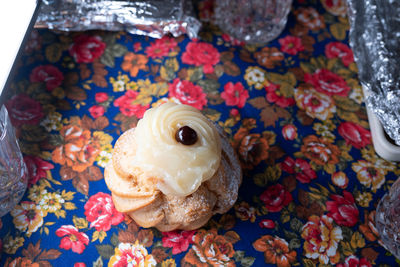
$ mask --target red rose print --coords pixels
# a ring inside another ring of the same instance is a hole
[[[38,66],[33,69],[31,74],[30,75],[30,81],[33,83],[39,82],[43,82],[46,84],[46,88],[48,91],[52,91],[56,87],[60,86],[64,78],[63,74],[59,71],[59,69],[51,65],[40,65],[42,66]]]
[[[6,105],[10,119],[12,123],[16,128],[24,124],[28,124],[33,125],[38,124],[44,115],[41,104],[25,94],[19,94],[14,96],[6,102],[5,106]]]
[[[371,144],[371,134],[370,132],[359,125],[355,123],[351,122],[344,122],[339,125],[338,130],[339,134],[345,139],[347,144],[351,144],[353,146],[358,149],[360,149],[370,144]]]
[[[362,258],[360,259],[357,257],[353,255],[351,255],[346,258],[344,263],[337,264],[336,266],[339,267],[372,267],[372,265],[366,258]]]
[[[106,43],[102,42],[100,36],[92,36],[84,34],[80,34],[74,38],[74,43],[70,46],[69,51],[70,54],[74,59],[77,63],[90,63],[101,56],[106,48]]]
[[[95,94],[95,101],[98,103],[102,103],[108,100],[109,97],[107,93],[103,92],[99,92]]]
[[[220,59],[220,55],[217,49],[210,44],[202,42],[191,42],[186,46],[186,50],[182,56],[182,63],[189,64],[197,66],[203,66],[203,73],[212,73],[214,70],[213,66],[217,64]]]
[[[234,38],[231,36],[225,33],[223,33],[222,36],[221,36],[224,41],[231,44],[232,45],[237,46],[241,46],[245,44],[244,42]]]
[[[163,237],[162,238],[162,243],[164,247],[172,247],[172,252],[174,255],[188,250],[189,244],[192,244],[193,242],[192,238],[195,233],[195,231],[172,231],[170,232],[162,232]]]
[[[59,247],[63,249],[67,250],[71,249],[74,253],[75,252],[79,254],[83,253],[86,247],[85,246],[89,244],[89,240],[88,236],[84,233],[79,232],[78,229],[71,225],[64,225],[57,229],[55,233],[58,237],[63,237],[61,240]]]
[[[74,267],[86,267],[86,264],[82,262],[78,262],[74,264]]]
[[[304,50],[304,48],[303,46],[300,38],[295,36],[286,36],[286,37],[279,39],[278,42],[280,43],[281,47],[281,51],[291,55],[295,55],[299,52]]]
[[[351,227],[357,224],[359,217],[359,212],[357,208],[352,194],[344,190],[343,192],[343,196],[337,195],[331,195],[330,197],[333,201],[327,201],[326,204],[328,213],[327,216],[331,217],[338,225]]]
[[[279,106],[284,108],[289,106],[293,106],[295,104],[295,100],[292,98],[286,97],[280,93],[279,89],[280,87],[280,85],[276,85],[276,84],[271,83],[267,86],[265,86],[266,91],[267,93],[266,98],[268,102],[273,103],[274,103]]]
[[[330,59],[333,58],[340,58],[342,62],[346,67],[350,65],[350,64],[354,62],[354,59],[352,50],[345,44],[340,42],[331,42],[325,46],[325,51],[326,57]]]
[[[84,213],[88,221],[91,222],[90,227],[95,227],[97,231],[107,231],[111,229],[111,225],[117,225],[123,221],[124,215],[116,210],[110,195],[100,192],[89,198],[84,207],[85,211]]]
[[[229,114],[231,115],[229,116],[236,117],[240,115],[240,114],[238,109],[233,108],[234,109],[231,109]]]
[[[205,94],[200,86],[195,85],[191,82],[187,80],[180,80],[179,78],[175,78],[172,84],[169,84],[169,95],[176,98],[183,104],[189,105],[198,109],[202,110],[207,103],[207,99]]]
[[[142,47],[140,42],[135,42],[137,43],[134,43],[133,47],[135,52],[137,52],[141,50],[142,48]]]
[[[139,93],[132,90],[128,90],[124,95],[118,98],[114,101],[114,106],[119,107],[121,113],[129,117],[135,116],[138,118],[142,118],[144,114],[144,112],[148,109],[150,105],[148,104],[144,106],[143,106],[139,104],[134,104],[132,103],[136,98]]]
[[[95,118],[95,119],[102,116],[103,114],[104,116],[105,111],[104,107],[99,105],[95,105],[91,107],[90,106],[89,111],[93,118]]]
[[[153,43],[152,43],[146,48],[145,53],[146,53],[148,57],[155,58],[161,58],[168,55],[169,51],[170,50],[168,46],[164,45],[164,43],[160,42],[155,42]]]
[[[291,174],[295,174],[296,175],[296,179],[302,183],[308,183],[312,180],[316,178],[316,172],[313,170],[308,162],[302,159],[298,158],[295,161],[294,159],[290,157],[286,157],[284,161],[281,164],[281,169]]]
[[[279,183],[275,185],[270,186],[261,194],[260,198],[262,202],[263,201],[268,211],[273,212],[277,212],[281,211],[283,207],[288,205],[293,199],[291,194],[281,185]]]
[[[297,138],[297,127],[292,124],[286,124],[282,129],[282,134],[285,140],[289,140],[292,141]]]
[[[157,39],[156,42],[163,46],[168,48],[169,51],[174,50],[177,45],[178,45],[174,38],[170,37],[166,35],[161,38],[162,39]]]
[[[269,219],[263,219],[259,224],[260,227],[262,228],[271,229],[275,228],[275,225],[274,221],[273,221]]]
[[[28,171],[29,183],[29,185],[32,185],[42,178],[46,178],[48,176],[47,175],[46,171],[54,168],[54,165],[41,159],[41,158],[34,156],[27,155],[25,156],[24,157],[24,161]]]
[[[306,82],[313,85],[316,90],[322,93],[332,96],[332,95],[347,96],[348,92],[350,91],[350,87],[349,87],[344,79],[338,75],[326,69],[319,69],[313,74],[306,73],[304,77]]]
[[[224,92],[221,93],[221,97],[225,100],[226,105],[231,106],[236,106],[239,108],[243,108],[245,104],[247,99],[249,98],[249,94],[247,90],[243,87],[242,83],[238,82],[235,84],[231,83],[233,82],[228,82],[224,87]]]

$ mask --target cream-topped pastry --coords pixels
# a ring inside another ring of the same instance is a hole
[[[186,196],[197,190],[201,183],[211,178],[219,167],[221,154],[221,145],[218,133],[213,124],[203,115],[196,109],[190,106],[171,103],[165,103],[159,107],[150,109],[145,114],[142,120],[139,121],[134,133],[137,140],[141,141],[137,143],[136,152],[136,156],[131,163],[133,168],[139,168],[150,177],[158,177],[157,186],[164,194],[169,194],[177,196]],[[187,145],[179,141],[178,132],[183,127],[182,133],[186,129],[192,129],[197,137],[193,144]]]
[[[122,134],[115,144],[112,161],[106,168],[104,174],[106,183],[112,194],[113,201],[118,211],[125,212],[141,226],[146,227],[155,227],[162,231],[170,231],[176,229],[188,230],[197,228],[205,224],[213,214],[225,212],[232,207],[237,198],[238,189],[242,179],[242,174],[237,157],[227,138],[223,133],[222,128],[217,127],[198,110],[186,105],[179,105],[171,103],[166,103],[158,107],[149,109],[135,127]]]

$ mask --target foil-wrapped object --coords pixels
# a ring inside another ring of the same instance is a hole
[[[139,1],[131,0],[42,0],[37,20],[35,24],[35,28],[48,28],[63,31],[107,30],[114,31],[125,30],[131,33],[150,36],[156,38],[160,38],[166,34],[171,34],[176,37],[182,34],[186,34],[191,38],[196,38],[201,25],[195,16],[191,0],[143,0]]]
[[[350,25],[350,32],[349,36],[350,42],[359,71],[359,79],[363,87],[365,94],[365,102],[368,108],[372,110],[379,119],[385,131],[392,140],[398,145],[400,145],[400,29],[399,25],[400,17],[400,1],[392,0],[347,0]]]

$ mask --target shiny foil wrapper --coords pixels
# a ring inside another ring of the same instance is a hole
[[[365,94],[364,96],[367,107],[373,111],[379,119],[385,131],[392,140],[398,145],[400,145],[400,23],[400,1],[392,0],[347,0],[350,29],[349,37],[354,56],[359,72],[359,79],[363,87]]]
[[[191,0],[144,0],[140,1],[126,0],[42,0],[37,20],[35,24],[35,28],[46,28],[63,31],[107,30],[114,31],[124,30],[134,34],[145,35],[156,38],[160,38],[166,34],[171,34],[176,37],[183,34],[187,34],[191,38],[196,38],[198,34],[201,24],[195,17]]]

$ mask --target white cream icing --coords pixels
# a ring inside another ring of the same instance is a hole
[[[138,123],[134,133],[137,141],[136,155],[132,163],[136,167],[140,168],[145,172],[147,177],[155,177],[159,179],[157,186],[164,194],[169,194],[179,196],[185,196],[191,194],[198,189],[201,183],[211,178],[219,167],[221,155],[221,143],[219,135],[212,122],[207,119],[199,110],[187,105],[180,105],[173,103],[165,103],[160,106],[150,109],[145,112],[144,116]],[[175,136],[177,130],[184,126],[188,126],[197,132],[198,139],[194,145],[184,145],[176,141]]]

